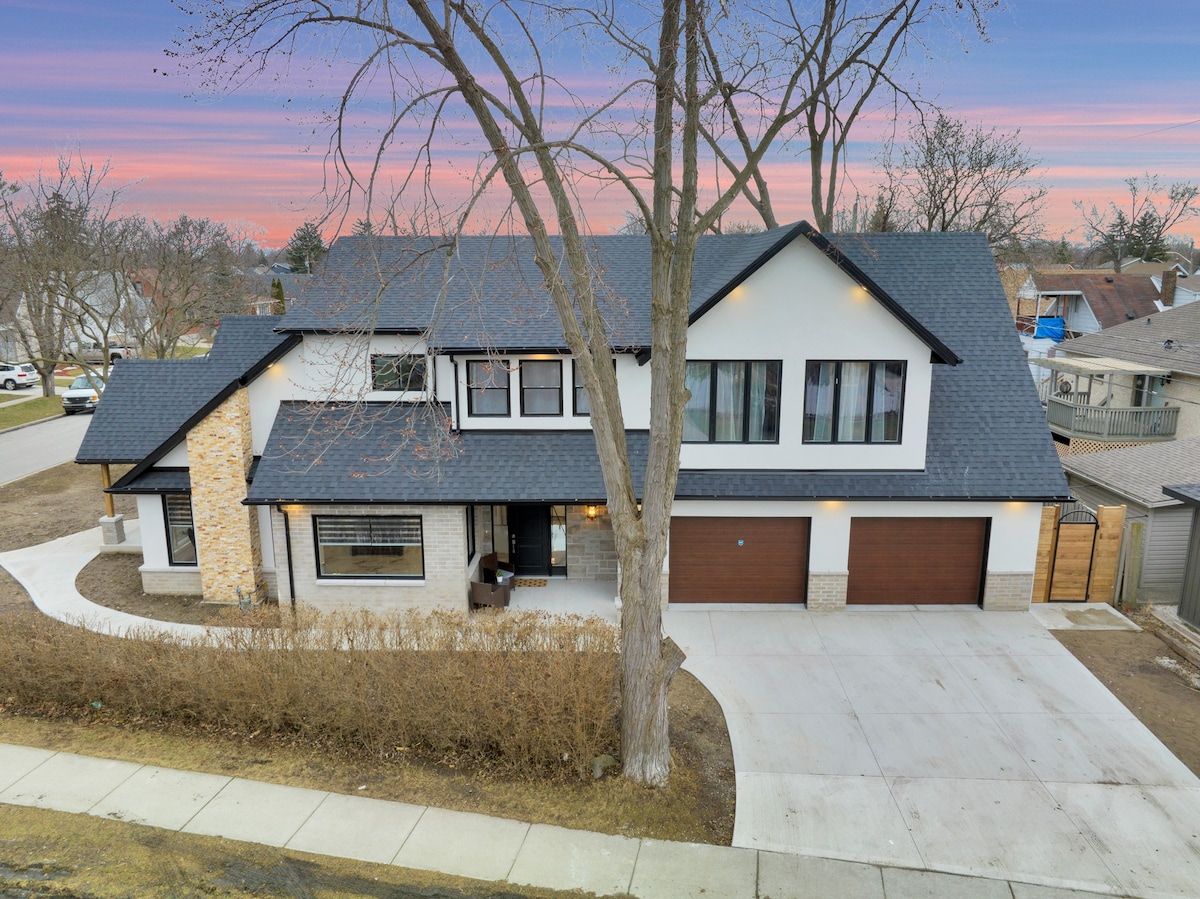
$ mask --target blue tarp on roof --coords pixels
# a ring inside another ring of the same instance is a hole
[[[1060,317],[1038,317],[1034,338],[1048,338],[1057,342],[1061,342],[1065,337],[1065,319]]]

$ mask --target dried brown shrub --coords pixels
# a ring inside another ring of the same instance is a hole
[[[211,628],[204,639],[192,642],[145,633],[124,638],[106,636],[29,613],[7,618],[0,640],[0,701],[20,707],[82,711],[97,704],[130,720],[168,721],[285,735],[331,747],[385,757],[400,752],[435,757],[461,755],[505,769],[550,776],[582,773],[600,753],[615,753],[619,639],[615,628],[600,620],[511,611],[470,615],[442,613],[383,616],[366,613],[285,615],[282,627]]]

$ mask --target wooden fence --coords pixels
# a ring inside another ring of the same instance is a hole
[[[1126,506],[1113,507],[1099,506],[1094,516],[1089,512],[1072,511],[1065,514],[1059,506],[1044,506],[1042,512],[1032,602],[1061,601],[1096,602],[1113,603],[1120,564],[1121,546]]]

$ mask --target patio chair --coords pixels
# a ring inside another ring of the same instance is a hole
[[[513,565],[499,560],[497,553],[493,552],[482,556],[479,567],[480,575],[482,581],[489,584],[496,584],[501,580],[510,580],[515,570]],[[498,578],[498,572],[508,572],[509,578]]]
[[[471,582],[470,587],[469,605],[472,611],[483,607],[504,608],[509,605],[511,594],[511,588],[506,585],[493,584],[478,582]]]

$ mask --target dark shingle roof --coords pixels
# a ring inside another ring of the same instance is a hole
[[[1082,273],[1076,272],[1051,274],[1036,272],[1033,277],[1039,293],[1054,294],[1081,292],[1102,328],[1108,328],[1129,320],[1146,316],[1157,311],[1158,291],[1149,275]]]
[[[188,469],[170,468],[151,468],[136,476],[127,476],[122,478],[119,483],[110,488],[109,492],[135,494],[176,493],[186,493],[191,491],[190,473]]]
[[[494,348],[513,350],[566,350],[558,317],[535,262],[531,239],[465,235],[453,242],[408,238],[346,237],[336,241],[320,271],[289,306],[282,325],[283,330],[423,333],[428,329],[431,345],[442,351]],[[590,261],[601,290],[600,299],[613,346],[622,350],[650,346],[650,239],[643,235],[604,235],[590,238]],[[803,223],[753,234],[702,235],[695,255],[690,309],[693,321],[795,238],[804,235],[855,277],[871,289],[870,274],[845,264],[836,242],[830,247],[821,235]],[[877,298],[944,361],[957,362],[954,352],[889,296],[875,290]],[[561,240],[550,238],[561,260]]]
[[[450,437],[443,408],[420,405],[388,404],[345,405],[288,402],[282,403],[246,500],[247,504],[345,502],[444,503],[501,502],[603,502],[606,492],[591,431],[466,431]],[[631,463],[639,490],[643,477],[648,441],[646,431],[627,434]]]
[[[204,416],[240,384],[247,382],[299,341],[299,337],[275,332],[280,319],[274,316],[229,316],[222,320],[211,351],[204,357],[182,360],[126,360],[116,364],[76,457],[78,463],[145,463],[140,468],[153,463],[170,449],[196,421]]]
[[[933,366],[926,468],[921,472],[681,471],[679,497],[765,498],[1066,499],[1069,494],[985,238],[977,234],[906,234],[830,235],[831,245],[901,307],[962,357],[962,364]],[[413,477],[412,471],[428,471],[429,460],[388,461],[370,476],[365,462],[398,450],[374,429],[350,428],[312,470],[280,455],[281,448],[302,443],[316,414],[319,430],[328,433],[328,408],[310,412],[292,405],[285,421],[278,421],[250,495],[256,501],[369,501],[382,496],[428,502],[602,499],[604,490],[588,432],[552,433],[469,431],[459,435],[460,455],[439,465],[439,479]],[[769,234],[721,236],[725,259],[712,243],[698,256],[697,285],[714,295],[775,245]],[[561,331],[547,300],[532,317],[523,320],[499,314],[488,322],[495,345],[561,347]],[[352,304],[347,279],[323,286],[326,316],[292,306],[283,326],[313,328],[348,319]],[[419,321],[419,310],[432,308],[419,292],[405,295],[385,290],[377,309],[380,328]],[[645,238],[619,236],[603,240],[605,253],[632,253],[618,269],[631,281],[620,289],[637,298],[647,282],[636,280]],[[646,305],[630,302],[621,309],[626,322],[638,323]],[[465,320],[459,319],[463,346],[480,345]],[[348,254],[332,253],[334,271],[343,271]],[[528,311],[535,311],[536,298],[527,292]],[[448,315],[435,328],[445,337]],[[512,312],[511,297],[502,300],[501,308]],[[482,306],[472,303],[473,315],[482,315]]]

